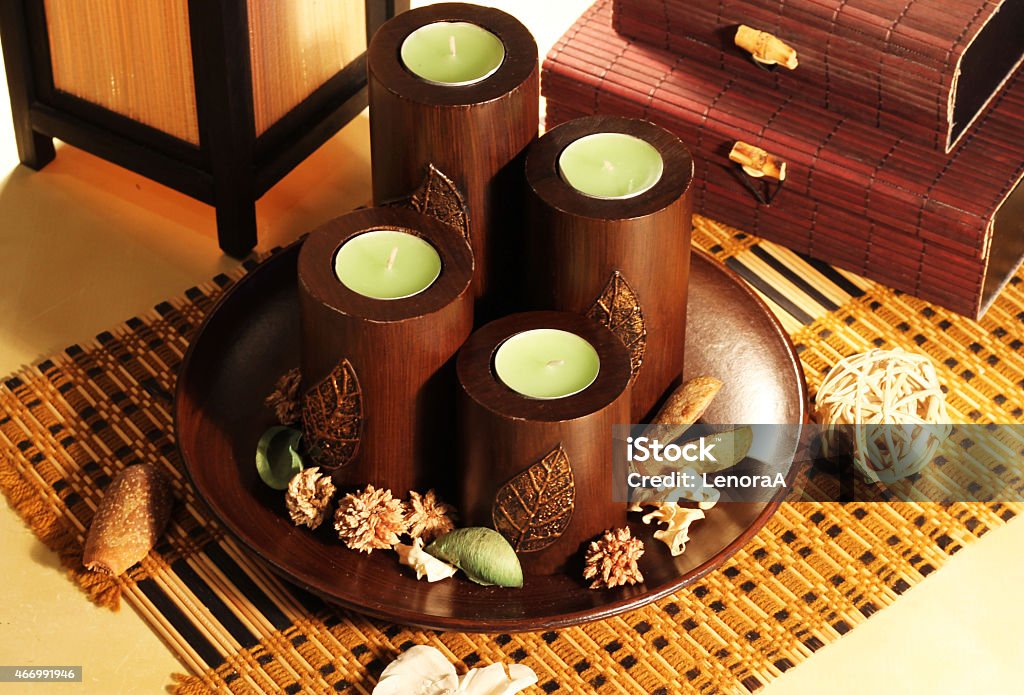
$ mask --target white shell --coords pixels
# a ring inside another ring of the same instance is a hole
[[[656,509],[644,515],[641,520],[646,524],[656,523],[667,523],[667,528],[663,530],[659,529],[654,532],[654,538],[667,544],[673,557],[682,554],[689,539],[688,532],[690,526],[694,521],[705,518],[704,510],[681,507],[674,503],[660,505]]]
[[[426,578],[429,583],[452,577],[458,569],[423,551],[424,544],[422,538],[415,538],[412,545],[396,544],[394,548],[398,554],[401,563],[414,569],[418,579]]]
[[[457,692],[460,682],[453,666],[438,649],[425,645],[415,645],[399,655],[397,659],[386,667],[371,695],[449,695]]]
[[[458,693],[466,695],[512,695],[537,682],[537,676],[533,670],[523,664],[514,664],[508,665],[508,672],[506,676],[506,666],[500,663],[496,663],[480,669],[472,669],[461,678]]]
[[[371,695],[512,695],[537,682],[537,676],[533,670],[521,664],[510,664],[507,672],[504,664],[496,663],[480,669],[472,669],[460,679],[455,670],[439,649],[427,645],[416,645],[405,651],[384,670]]]

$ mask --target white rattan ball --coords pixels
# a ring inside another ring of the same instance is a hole
[[[945,400],[934,366],[927,356],[897,349],[891,350],[876,349],[844,358],[831,369],[817,392],[816,401],[817,420],[822,426],[822,454],[839,453],[844,438],[851,447],[854,464],[868,481],[890,483],[918,472],[930,462],[950,433]]]

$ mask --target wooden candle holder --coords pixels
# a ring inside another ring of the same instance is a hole
[[[690,250],[693,162],[689,151],[677,137],[653,123],[634,119],[596,116],[567,122],[549,131],[530,148],[526,163],[530,221],[525,227],[527,251],[524,276],[530,280],[522,292],[530,298],[531,306],[586,314],[612,328],[630,350],[634,381],[632,388],[632,423],[647,419],[667,390],[680,379],[683,365]],[[645,140],[660,152],[664,165],[662,177],[650,190],[628,199],[602,199],[586,196],[571,186],[559,174],[558,159],[565,147],[583,136],[604,132],[625,133]]]
[[[626,519],[625,504],[614,502],[612,426],[630,421],[630,355],[614,333],[580,314],[547,311],[514,314],[488,324],[474,333],[459,353],[456,364],[459,382],[459,447],[463,468],[461,479],[461,505],[466,525],[492,526],[503,533],[516,548],[527,574],[554,574],[581,560],[580,547],[607,529],[624,525]],[[552,400],[531,399],[512,390],[496,377],[491,366],[495,352],[507,338],[535,328],[553,328],[572,332],[591,343],[601,359],[598,377],[588,388],[574,395]],[[541,503],[533,493],[543,489]]]
[[[403,208],[371,208],[356,211],[328,222],[310,234],[299,251],[298,269],[302,340],[301,358],[303,427],[310,450],[318,464],[334,471],[334,478],[340,485],[373,485],[392,489],[397,496],[437,486],[448,476],[439,473],[438,462],[453,460],[454,356],[472,330],[473,309],[470,285],[474,266],[471,249],[457,230],[434,218]],[[338,280],[333,269],[336,252],[346,241],[362,233],[379,229],[393,229],[418,235],[434,246],[441,258],[442,270],[437,280],[423,292],[407,298],[390,300],[373,299],[352,291]],[[450,499],[453,491],[438,489]]]
[[[521,22],[499,10],[461,3],[445,3],[424,7],[400,14],[383,25],[370,42],[368,58],[373,194],[376,205],[407,197],[424,182],[432,167],[453,186],[438,187],[434,195],[441,193],[449,199],[439,204],[461,220],[475,255],[474,295],[478,298],[477,314],[496,315],[507,296],[508,254],[517,250],[518,234],[522,220],[522,156],[527,146],[536,138],[539,124],[539,92],[536,42]],[[475,23],[496,35],[505,44],[505,60],[493,75],[468,86],[447,86],[430,83],[414,75],[402,64],[399,54],[402,43],[416,29],[441,20]]]

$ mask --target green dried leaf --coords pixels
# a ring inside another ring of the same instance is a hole
[[[470,580],[485,586],[494,585],[505,587],[518,588],[523,586],[523,574],[519,560],[513,548],[503,536],[495,530],[484,527],[473,527],[455,530],[437,539],[426,548],[426,552],[461,569]]]
[[[303,470],[304,464],[299,451],[299,445],[302,435],[300,431],[286,427],[274,426],[264,432],[257,445],[256,460],[257,471],[262,481],[270,487],[277,490],[285,490],[292,477]]]

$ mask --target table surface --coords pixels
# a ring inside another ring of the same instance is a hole
[[[59,147],[57,159],[38,174],[18,165],[5,90],[0,93],[0,252],[7,261],[0,275],[0,373],[6,374],[92,335],[239,264],[219,253],[211,208],[71,147]],[[789,671],[761,692],[768,694],[891,692],[906,693],[1017,692],[1024,644],[1020,637],[1024,606],[1015,594],[1024,582],[1024,524],[1020,517],[969,546],[889,608]],[[154,633],[129,608],[116,613],[93,606],[62,573],[57,557],[42,545],[0,497],[0,547],[4,548],[4,600],[0,608],[0,665],[83,665],[85,682],[79,686],[35,684],[30,692],[156,693],[165,690],[172,672],[185,670]],[[285,243],[322,222],[370,199],[368,125],[365,112],[275,187],[257,204],[261,250]],[[492,0],[492,4],[518,16],[534,33],[544,53],[587,6],[587,0]],[[26,692],[24,685],[0,684],[0,693]]]

